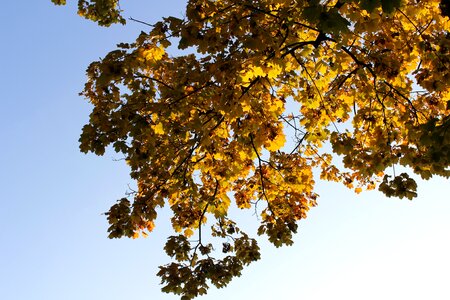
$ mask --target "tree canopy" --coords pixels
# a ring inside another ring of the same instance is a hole
[[[138,189],[114,204],[107,214],[110,238],[146,236],[153,229],[158,209],[168,204],[173,212],[171,220],[175,234],[169,237],[164,250],[172,259],[171,263],[161,266],[159,271],[164,291],[181,295],[185,300],[207,293],[208,286],[225,287],[233,277],[240,276],[243,267],[261,258],[257,241],[242,230],[228,213],[232,200],[238,208],[254,210],[258,215],[258,235],[265,235],[276,247],[292,244],[292,236],[297,230],[297,221],[306,217],[308,210],[316,205],[315,180],[319,179],[339,182],[358,192],[377,188],[388,196],[412,199],[416,196],[417,183],[407,173],[395,174],[395,166],[402,166],[426,180],[435,175],[449,177],[450,147],[450,1],[382,0],[241,0],[188,0],[184,18],[166,17],[152,25],[149,32],[142,32],[133,43],[121,43],[101,60],[93,62],[87,69],[88,80],[82,93],[94,107],[88,124],[84,126],[80,140],[81,151],[103,155],[108,146],[123,154]],[[104,26],[125,22],[117,0],[79,0],[79,14]],[[185,52],[174,57],[167,50],[173,44]],[[51,0],[56,4],[65,4],[65,0]]]

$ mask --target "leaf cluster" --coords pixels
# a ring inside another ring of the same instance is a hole
[[[176,234],[168,238],[164,249],[173,261],[161,267],[159,272],[165,291],[190,299],[207,292],[209,285],[224,287],[250,263],[260,258],[258,243],[237,226],[229,209],[233,201],[240,210],[252,210],[260,222],[257,234],[268,238],[276,247],[292,244],[299,223],[317,203],[315,184],[317,179],[339,182],[358,193],[377,188],[388,196],[412,199],[417,195],[417,186],[413,178],[405,172],[395,177],[395,166],[400,165],[427,180],[436,175],[449,177],[450,26],[447,1],[384,0],[280,1],[188,0],[184,19],[167,17],[152,25],[150,32],[142,32],[133,43],[123,43],[87,68],[87,83],[81,94],[94,106],[88,124],[84,126],[80,139],[80,151],[103,155],[109,146],[122,156],[130,168],[130,176],[137,181],[137,190],[113,205],[107,214],[110,238],[146,236],[153,228],[158,208],[168,205],[172,211],[171,223]],[[80,14],[105,26],[123,21],[117,0],[80,0]],[[171,56],[167,49],[173,44],[183,51],[180,56]],[[333,158],[342,158],[342,167]],[[58,5],[66,2],[53,0]],[[210,232],[204,231],[211,224]]]
[[[221,259],[216,259],[209,256],[213,248],[211,244],[205,245],[201,244],[201,240],[192,250],[190,247],[190,243],[184,235],[174,236],[169,237],[164,249],[168,255],[176,259],[176,261],[160,267],[158,274],[161,278],[163,286],[162,291],[168,293],[172,293],[183,296],[180,299],[192,299],[207,292],[210,283],[219,288],[225,287],[234,277],[240,276],[243,267],[260,258],[259,248],[255,240],[243,234],[239,237],[233,238],[233,247],[228,243],[223,244],[224,248],[223,252],[228,254]]]

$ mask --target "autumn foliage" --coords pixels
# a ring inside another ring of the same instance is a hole
[[[228,213],[232,201],[238,208],[256,210],[260,224],[258,235],[266,235],[275,246],[292,245],[292,234],[297,231],[297,221],[306,217],[308,210],[317,204],[318,195],[313,191],[316,178],[340,182],[357,192],[378,187],[385,195],[411,199],[416,196],[416,183],[407,173],[395,174],[395,166],[402,165],[427,180],[434,175],[450,177],[450,42],[449,1],[383,0],[296,1],[280,0],[243,1],[221,0],[189,0],[184,19],[167,17],[152,25],[149,32],[140,34],[134,43],[123,43],[99,61],[93,62],[87,69],[88,80],[82,93],[93,106],[89,124],[85,125],[80,139],[81,151],[103,155],[108,145],[123,154],[138,188],[130,197],[121,199],[107,212],[110,238],[136,237],[153,229],[159,206],[169,205],[173,212],[172,225],[177,234],[169,237],[164,249],[174,261],[159,268],[164,291],[179,294],[186,300],[205,293],[209,286],[223,287],[247,265],[261,257],[256,240],[242,231]],[[118,8],[118,0],[79,0],[79,14],[102,25],[125,22]],[[166,50],[173,43],[186,54],[172,57]],[[201,229],[210,226],[209,237]],[[53,0],[57,5],[66,2]]]

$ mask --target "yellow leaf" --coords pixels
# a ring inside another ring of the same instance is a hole
[[[265,148],[270,151],[276,151],[282,148],[284,145],[286,141],[285,135],[281,132],[279,132],[275,138],[267,144]]]
[[[160,135],[164,134],[164,130],[163,125],[161,122],[159,123],[154,126],[153,125],[153,129],[155,133]]]
[[[261,67],[256,66],[254,67],[253,68],[253,76],[255,77],[260,76],[264,76],[266,75],[264,71]]]
[[[146,229],[150,232],[153,231],[153,230],[155,226],[155,225],[153,221],[149,221],[148,220],[147,225]]]
[[[282,69],[279,65],[271,64],[270,67],[269,71],[267,73],[268,78],[274,78],[278,76],[282,71]]]
[[[194,234],[193,230],[192,230],[189,228],[188,228],[184,230],[184,235],[189,238],[190,237]]]

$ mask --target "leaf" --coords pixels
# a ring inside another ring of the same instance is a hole
[[[325,32],[328,33],[338,34],[343,31],[348,31],[348,27],[351,25],[349,21],[340,15],[337,11],[333,10],[321,14],[319,20],[320,18],[320,21],[318,25],[319,28]]]
[[[370,12],[374,11],[376,8],[380,6],[381,2],[380,0],[362,0],[361,3],[361,7]]]
[[[189,238],[190,237],[195,233],[190,229],[188,228],[184,230],[184,235]]]
[[[154,126],[153,127],[155,133],[161,135],[163,135],[165,133],[164,130],[163,124],[160,122],[158,123]]]
[[[384,13],[386,13],[390,14],[394,12],[396,8],[399,8],[401,3],[401,0],[381,0],[382,8]]]

